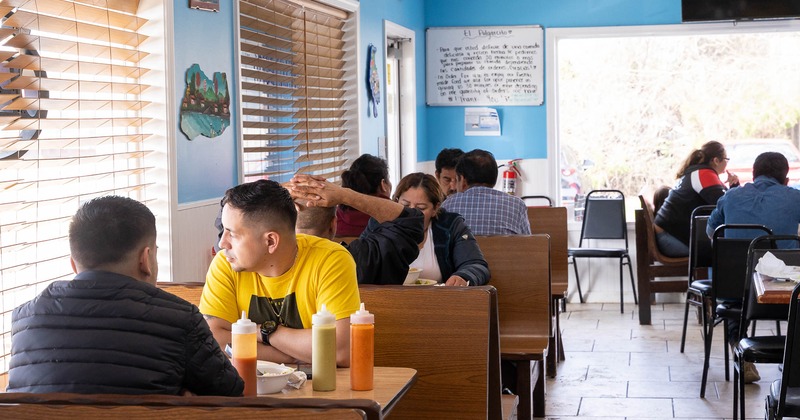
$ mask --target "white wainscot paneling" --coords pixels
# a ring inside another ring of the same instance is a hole
[[[172,281],[204,281],[207,270],[213,257],[212,250],[217,241],[218,233],[214,226],[214,222],[219,210],[219,200],[211,200],[200,205],[183,206],[176,211],[177,217],[174,218],[173,231],[173,270]]]

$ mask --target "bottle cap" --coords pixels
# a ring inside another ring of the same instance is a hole
[[[248,319],[245,311],[242,311],[242,317],[236,322],[232,324],[232,334],[255,334],[257,329],[256,324],[249,319]]]
[[[374,324],[374,315],[365,309],[365,304],[362,302],[360,305],[360,309],[350,316],[351,324]]]
[[[312,315],[312,325],[331,325],[335,323],[335,318],[333,314],[326,309],[326,305],[322,304],[320,309],[317,313]]]

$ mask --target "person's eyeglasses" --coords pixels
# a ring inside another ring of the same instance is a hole
[[[726,157],[722,158],[724,161],[730,161],[730,158]]]

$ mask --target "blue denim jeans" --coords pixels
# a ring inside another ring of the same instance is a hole
[[[681,257],[685,257],[689,255],[689,247],[681,241],[665,231],[661,232],[656,234],[656,242],[660,252],[666,256],[676,258]]]

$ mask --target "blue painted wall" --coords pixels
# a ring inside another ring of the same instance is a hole
[[[499,0],[495,1],[477,0],[426,0],[425,5],[425,27],[504,25],[542,25],[546,29],[550,27],[581,27],[671,24],[680,23],[681,15],[680,0]],[[434,160],[440,149],[447,147],[458,147],[464,150],[479,148],[490,150],[498,157],[531,158],[546,158],[548,154],[546,144],[546,110],[544,105],[538,106],[497,107],[501,120],[501,137],[465,137],[463,131],[464,107],[426,107],[426,134],[418,139],[418,161]]]
[[[191,141],[180,131],[179,109],[172,110],[176,116],[175,134],[177,155],[177,180],[178,204],[182,204],[221,197],[227,189],[238,183],[238,162],[236,153],[238,134],[238,93],[234,62],[234,18],[232,1],[220,1],[220,12],[212,12],[189,9],[187,1],[176,1],[174,9],[174,61],[175,105],[179,108],[186,84],[185,73],[192,64],[197,63],[210,79],[214,72],[226,72],[230,94],[231,125],[219,136],[212,138],[200,136]]]
[[[416,33],[417,101],[417,137],[422,140],[425,136],[426,118],[425,106],[424,63],[425,50],[424,37],[425,24],[424,19],[424,8],[425,0],[360,0],[360,38],[363,57],[362,62],[358,65],[366,69],[366,53],[368,45],[372,43],[378,48],[377,55],[380,59],[382,103],[379,107],[378,118],[366,115],[366,108],[361,115],[361,149],[363,153],[378,154],[378,138],[386,135],[385,101],[386,83],[384,76],[385,67],[384,20],[387,20],[412,30]],[[359,84],[359,93],[363,99],[367,97],[367,88],[366,81],[361,80]]]

